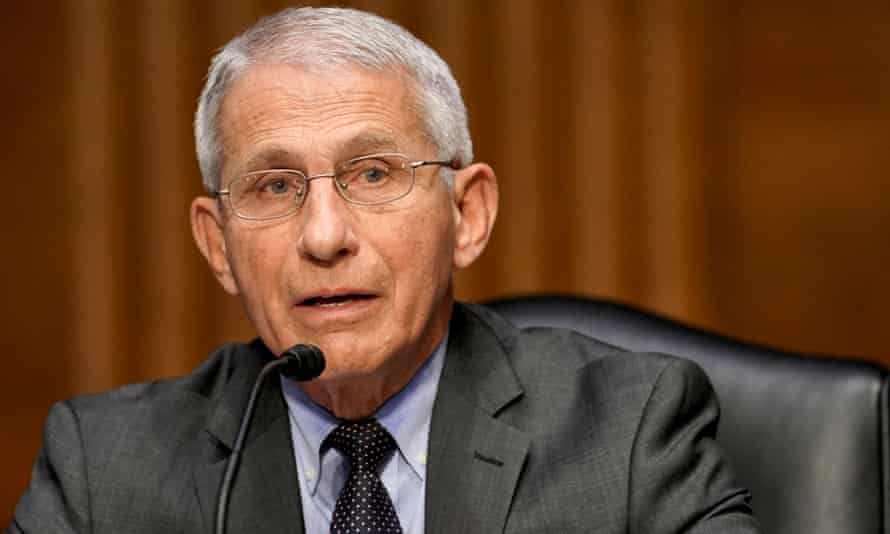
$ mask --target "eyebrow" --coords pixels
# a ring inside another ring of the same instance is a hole
[[[392,136],[385,132],[372,130],[362,132],[343,143],[337,150],[338,162],[367,154],[386,152],[399,152],[398,144]],[[264,149],[249,158],[244,167],[244,172],[276,168],[284,168],[301,169],[303,164],[303,158],[292,151],[279,146],[273,146]]]
[[[384,132],[376,131],[366,131],[359,134],[342,144],[338,151],[342,159],[347,159],[372,153],[387,152],[399,152],[398,144],[392,136]]]
[[[270,147],[250,157],[244,168],[246,172],[274,168],[299,168],[299,158],[292,152],[280,147]]]

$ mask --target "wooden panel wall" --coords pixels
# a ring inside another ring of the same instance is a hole
[[[890,7],[886,0],[788,2],[680,0],[448,0],[363,0],[344,3],[390,16],[433,44],[450,63],[466,94],[478,159],[491,162],[500,175],[503,204],[492,246],[478,265],[456,277],[459,296],[473,300],[544,290],[612,297],[741,338],[797,350],[851,354],[890,364],[890,335],[885,310],[890,299]],[[52,401],[133,381],[186,373],[220,342],[252,335],[238,304],[219,291],[191,243],[187,221],[188,202],[201,188],[191,140],[191,117],[211,53],[253,20],[286,4],[269,0],[60,0],[54,3],[17,2],[5,7],[0,27],[6,69],[0,95],[6,108],[2,142],[5,187],[2,214],[4,305],[2,350],[10,365],[0,381],[0,426],[5,434],[0,462],[0,522],[9,517],[39,444],[41,423]]]

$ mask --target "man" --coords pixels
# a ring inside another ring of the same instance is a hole
[[[603,532],[758,532],[743,489],[736,487],[713,438],[718,411],[706,378],[693,364],[663,356],[630,354],[570,332],[544,329],[521,332],[485,308],[453,303],[452,269],[469,266],[484,250],[496,219],[498,188],[492,168],[473,161],[465,111],[456,82],[439,56],[403,29],[373,15],[350,10],[302,8],[285,11],[263,20],[227,45],[214,59],[196,116],[197,152],[208,195],[192,202],[191,217],[195,241],[224,290],[239,297],[260,337],[250,344],[224,346],[190,377],[129,387],[56,405],[47,421],[45,445],[9,533],[176,533],[212,531],[218,489],[248,394],[261,366],[297,343],[312,343],[324,351],[327,367],[318,379],[300,384],[284,378],[265,381],[231,498],[228,519],[229,532]]]

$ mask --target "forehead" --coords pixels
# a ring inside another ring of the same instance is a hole
[[[354,156],[376,150],[395,150],[404,151],[420,142],[421,131],[418,124],[414,94],[405,77],[397,74],[370,71],[354,67],[345,67],[323,72],[314,72],[287,65],[259,65],[251,67],[235,81],[224,99],[219,120],[224,157],[223,175],[227,168],[242,167],[259,158],[269,157],[302,160],[310,155],[329,158]]]

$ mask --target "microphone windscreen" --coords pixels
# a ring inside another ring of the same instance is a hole
[[[288,362],[282,365],[279,369],[282,374],[287,377],[299,381],[305,381],[313,379],[320,375],[325,367],[325,360],[324,355],[320,348],[314,345],[304,344],[297,344],[285,351],[280,357]]]

